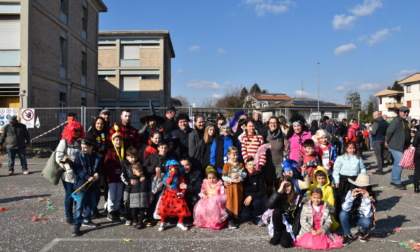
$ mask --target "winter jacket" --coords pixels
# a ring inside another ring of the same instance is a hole
[[[299,160],[299,158],[301,154],[305,152],[303,146],[303,142],[308,139],[311,139],[311,132],[307,131],[303,131],[302,134],[299,135],[295,133],[287,140],[291,143],[290,144],[289,146],[290,150],[289,159],[295,160],[297,163]]]
[[[384,142],[385,141],[385,137],[388,125],[388,124],[381,116],[377,118],[373,121],[372,128],[370,132],[372,136],[372,140],[375,142],[376,141]]]
[[[150,176],[156,173],[155,170],[156,166],[157,167],[161,168],[161,172],[165,173],[167,172],[165,167],[166,161],[170,159],[175,159],[169,154],[168,154],[165,156],[163,156],[159,155],[159,152],[156,152],[150,156],[149,157],[144,163],[143,166],[144,170],[143,171],[146,176],[149,180],[151,179]]]
[[[106,179],[107,183],[122,183],[121,178],[122,170],[121,161],[120,161],[116,152],[115,149],[108,149],[105,156],[104,161],[103,167],[104,175]]]
[[[339,183],[340,179],[340,175],[351,176],[356,176],[362,173],[362,174],[366,174],[366,171],[362,157],[358,158],[354,155],[347,154],[343,154],[337,158],[334,164],[333,178],[336,183]]]
[[[29,133],[26,126],[24,124],[18,123],[14,123],[16,124],[8,124],[4,126],[3,131],[0,137],[0,147],[6,140],[6,148],[9,149],[19,149],[26,148],[26,146],[30,144],[30,138]]]
[[[385,141],[388,145],[388,148],[394,150],[401,152],[402,152],[409,146],[411,138],[410,131],[411,130],[407,120],[406,120],[399,116],[398,116],[393,119],[393,120],[390,125],[387,129],[386,134]]]
[[[263,177],[261,173],[258,172],[254,174],[248,174],[246,178],[245,178],[243,182],[244,194],[244,199],[245,199],[249,196],[251,196],[253,200],[258,198],[262,198],[266,195],[265,182]]]
[[[210,164],[216,167],[218,171],[218,173],[221,173],[224,165],[227,161],[228,160],[227,156],[228,148],[232,146],[238,147],[238,142],[237,138],[231,135],[227,135],[229,136],[220,136],[214,140],[211,147],[210,158]],[[237,160],[241,160],[240,156]]]
[[[271,155],[271,160],[267,159],[267,163],[265,164],[273,164],[275,168],[278,179],[281,172],[281,163],[283,162],[284,140],[284,136],[280,128],[277,131],[271,132],[271,130],[268,130],[266,135],[264,139],[265,139],[265,141],[271,145],[271,147],[269,151]]]
[[[200,142],[203,138],[204,132],[204,130],[200,130],[196,128],[188,135],[188,156],[194,159],[200,159],[200,157],[198,157],[198,147]]]
[[[200,199],[199,194],[201,189],[201,185],[203,181],[203,176],[201,171],[197,170],[192,170],[187,174],[186,172],[184,175],[186,182],[187,186],[186,193],[186,199],[188,206],[193,208],[193,207],[199,200]],[[189,209],[192,210],[194,209]]]
[[[101,161],[102,157],[98,152],[93,152],[89,155],[85,154],[81,151],[76,154],[73,167],[74,167],[75,177],[74,188],[76,189],[82,185],[91,177],[96,173],[100,176],[102,176],[102,163]],[[94,186],[98,187],[99,183],[98,180],[93,183]]]
[[[205,169],[210,163],[210,157],[211,149],[213,142],[213,141],[210,142],[206,144],[203,140],[201,140],[198,146],[198,149],[196,157],[197,161],[200,163],[201,167]]]
[[[358,123],[353,123],[348,129],[346,143],[350,142],[351,141],[356,142],[357,138],[356,135],[357,131],[361,128],[360,127]]]
[[[312,185],[308,188],[307,195],[309,198],[311,194],[311,190],[314,188],[321,188],[322,192],[323,192],[323,196],[322,200],[326,202],[330,205],[334,206],[335,205],[335,201],[333,189],[330,185],[330,181],[327,173],[324,167],[318,166],[317,170],[316,168],[315,170],[312,179],[313,182]],[[326,174],[326,181],[325,185],[322,186],[318,185],[315,174],[317,171],[321,171]]]
[[[149,206],[149,200],[151,197],[150,181],[146,179],[142,181],[141,182],[139,178],[134,179],[137,181],[136,185],[132,185],[128,191],[130,208],[148,208]]]
[[[314,215],[312,205],[310,200],[306,198],[303,202],[304,202],[301,213],[300,218],[301,229],[297,237],[298,238],[305,234],[305,233],[310,232],[313,230],[313,223]],[[331,234],[329,230],[332,223],[331,216],[334,212],[334,206],[322,201],[321,204],[323,204],[322,213],[321,226],[320,230],[321,230],[326,234],[330,236]]]
[[[117,127],[119,132],[120,132],[124,142],[125,149],[127,149],[131,146],[136,147],[134,148],[139,149],[141,145],[140,138],[140,136],[137,129],[128,124],[123,124],[122,122],[120,123],[116,123],[110,128],[108,138],[108,148],[113,148],[112,139],[113,134],[117,132],[116,127]]]
[[[81,151],[81,145],[79,141],[74,139],[72,143],[68,143],[67,139],[61,139],[56,149],[56,155],[55,160],[61,167],[65,169],[65,171],[62,176],[62,180],[69,183],[74,183],[75,175],[73,170],[69,167],[67,167],[60,163],[60,160],[65,156],[66,156],[71,159],[70,160],[74,161],[77,153]]]
[[[189,141],[189,135],[192,131],[192,129],[188,127],[185,131],[181,130],[182,129],[177,129],[172,132],[172,136],[179,139],[178,149],[178,153],[177,153],[179,156],[188,155],[189,145],[188,147]]]

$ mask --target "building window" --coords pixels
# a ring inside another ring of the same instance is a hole
[[[17,15],[0,15],[0,66],[20,66],[20,17]]]
[[[61,36],[60,37],[60,72],[59,74],[60,78],[67,79],[67,69],[68,55],[67,40],[65,37]]]
[[[407,86],[406,87],[406,91],[407,93],[411,93],[411,86],[409,85]]]
[[[83,97],[81,99],[81,106],[87,106],[87,98]]]
[[[121,63],[120,61],[121,66],[139,66],[140,64],[140,46],[138,45],[122,45],[121,48]]]
[[[379,104],[382,104],[382,97],[380,97],[379,100]]]
[[[63,23],[67,24],[68,20],[68,16],[69,4],[68,0],[60,0],[60,19]]]
[[[85,39],[87,39],[88,20],[88,12],[87,5],[83,5],[82,20],[82,37]]]
[[[141,79],[144,80],[159,80],[159,75],[145,75],[141,76]]]
[[[87,75],[87,54],[86,52],[82,52],[82,58],[81,65],[82,71],[82,75],[85,76]]]
[[[60,102],[60,107],[65,107],[67,106],[67,102],[66,93],[62,92],[61,91],[59,96]]]
[[[139,85],[141,77],[139,76],[122,76],[121,90],[124,91],[139,91],[140,89],[140,85]]]
[[[411,108],[411,101],[407,101],[407,107],[410,108]]]

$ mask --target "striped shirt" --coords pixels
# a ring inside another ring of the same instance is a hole
[[[243,158],[244,162],[245,161],[249,158],[254,157],[257,152],[259,147],[264,144],[263,136],[259,135],[249,135],[243,134],[240,139],[241,145],[241,151]],[[262,155],[261,155],[259,163],[263,166],[265,163],[266,155],[264,154]]]

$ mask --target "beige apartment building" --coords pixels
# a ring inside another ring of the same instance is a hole
[[[98,94],[98,106],[105,107],[129,107],[148,106],[150,99],[156,107],[163,106],[167,106],[171,98],[171,60],[175,55],[170,36],[169,31],[99,31],[98,56],[99,54],[98,67],[99,85],[100,91]]]
[[[106,5],[100,0],[0,0],[0,107],[59,107],[84,106],[96,106],[98,89],[97,80],[97,61],[98,27],[99,13],[108,11]]]

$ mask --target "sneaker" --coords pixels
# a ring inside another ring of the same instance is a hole
[[[352,242],[353,240],[352,236],[346,235],[344,235],[343,240],[343,246],[346,246]]]
[[[394,188],[400,190],[406,190],[406,189],[405,185],[401,184],[394,184]]]
[[[27,175],[31,172],[28,170],[27,170],[23,171],[24,176],[25,175]]]
[[[82,234],[80,230],[80,226],[76,225],[74,225],[73,228],[72,237],[74,237],[81,236]]]
[[[368,239],[369,233],[365,234],[367,233],[360,233],[359,236],[359,241],[364,243],[364,242],[368,241]]]
[[[8,174],[10,176],[14,174],[14,171],[9,171]]]
[[[160,223],[160,224],[158,228],[159,233],[160,232],[164,231],[166,227],[166,223],[164,222]]]
[[[120,218],[118,212],[112,212],[111,217],[112,215],[112,221],[120,221]]]
[[[237,224],[232,221],[229,221],[228,228],[231,229],[237,229],[238,228]]]
[[[182,223],[177,223],[177,225],[176,226],[183,231],[188,231],[188,228]]]
[[[140,223],[139,222],[136,226],[135,224],[135,228],[138,229],[143,229],[145,227],[144,224]]]
[[[385,173],[381,170],[377,170],[371,174],[378,175],[384,175]]]
[[[260,219],[257,224],[257,226],[262,227],[266,226],[262,219]]]
[[[110,221],[113,221],[114,217],[113,213],[111,212],[110,211],[107,215],[107,219]]]
[[[94,223],[90,220],[88,221],[82,221],[82,226],[85,227],[98,227],[99,225]]]
[[[133,225],[133,221],[129,220],[126,220],[125,224],[126,226],[130,226]]]
[[[73,225],[73,221],[74,222],[73,218],[67,218],[66,221],[67,224],[72,225]]]

